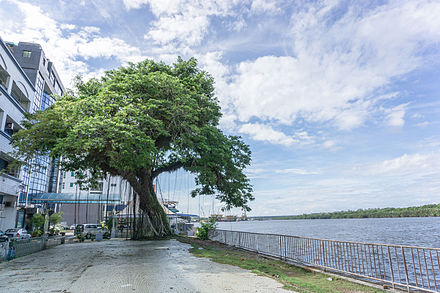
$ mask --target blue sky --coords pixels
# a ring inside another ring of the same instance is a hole
[[[252,215],[291,214],[389,206],[400,207],[440,202],[440,3],[436,1],[282,1],[259,0],[253,1],[128,0],[118,1],[20,1],[0,0],[0,35],[5,40],[38,42],[54,62],[67,87],[74,75],[81,74],[88,78],[98,76],[104,71],[130,62],[151,58],[171,63],[179,56],[186,58],[196,56],[201,66],[215,77],[217,94],[223,110],[221,126],[226,133],[242,135],[253,151],[253,164],[247,171],[254,186],[256,200],[252,204]],[[206,214],[212,212],[212,198],[197,199],[191,199],[187,207],[187,192],[191,187],[191,178],[180,172],[159,180],[164,196],[181,200],[181,210],[197,213],[201,210]],[[214,201],[214,211],[221,205]]]

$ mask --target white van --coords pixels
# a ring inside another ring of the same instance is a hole
[[[87,239],[91,238],[92,235],[96,236],[96,235],[98,232],[98,225],[96,224],[78,224],[75,229],[75,234],[78,235],[83,235]]]

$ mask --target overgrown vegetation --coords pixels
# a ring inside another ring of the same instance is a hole
[[[363,209],[359,209],[355,211],[347,210],[349,211],[343,211],[323,213],[316,213],[297,215],[293,216],[289,216],[273,217],[280,220],[285,219],[330,219],[353,218],[387,218],[410,217],[440,217],[440,204],[430,204],[428,205],[418,206],[414,207],[400,208],[383,208]]]
[[[385,292],[382,290],[350,282],[341,278],[333,277],[329,281],[329,276],[319,273],[312,272],[280,261],[265,258],[254,253],[239,250],[214,242],[179,237],[178,240],[184,242],[189,243],[194,247],[189,251],[194,255],[200,257],[206,257],[216,262],[226,264],[237,266],[251,271],[257,274],[275,279],[284,285],[284,288],[298,292],[332,293],[337,292],[347,293],[378,292]]]
[[[214,218],[210,218],[210,219],[204,222],[201,222],[201,226],[197,229],[197,238],[198,238],[202,240],[208,240],[209,238],[209,231],[214,230],[216,227],[217,226],[216,222]]]

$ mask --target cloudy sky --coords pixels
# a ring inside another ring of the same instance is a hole
[[[65,85],[69,86],[74,75],[81,74],[87,78],[101,75],[103,71],[131,62],[151,58],[171,63],[179,56],[197,58],[201,67],[211,73],[216,81],[216,89],[223,111],[221,126],[227,133],[241,135],[253,150],[253,164],[247,171],[254,185],[256,199],[252,204],[252,215],[280,215],[389,206],[400,207],[440,202],[440,16],[440,2],[420,0],[379,1],[205,0],[140,0],[26,1],[0,0],[0,36],[5,40],[14,42],[29,41],[40,43],[48,56],[54,63]],[[179,200],[181,210],[188,211],[187,192],[191,187],[191,178],[181,172],[160,179],[163,196]],[[212,198],[190,199],[189,212],[206,214],[212,212]]]

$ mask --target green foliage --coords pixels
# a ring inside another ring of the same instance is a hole
[[[414,207],[400,208],[385,208],[363,209],[359,209],[355,211],[342,211],[326,213],[316,213],[293,216],[277,217],[277,219],[329,219],[352,218],[386,218],[409,217],[436,217],[440,216],[440,204],[431,204],[427,205]]]
[[[85,240],[85,236],[81,234],[77,234],[76,237],[79,241],[80,242],[84,242]]]
[[[104,228],[106,228],[110,231],[112,231],[113,225],[113,217],[110,217],[105,221]]]
[[[33,215],[32,219],[33,229],[36,230],[43,230],[44,224],[44,220],[45,222],[44,216],[38,213],[37,213]]]
[[[32,231],[31,236],[34,237],[40,237],[42,234],[42,230],[37,229],[37,230]]]
[[[201,239],[202,240],[208,240],[209,238],[209,231],[213,230],[216,228],[217,224],[215,220],[215,219],[212,218],[205,222],[201,222],[201,226],[197,229],[197,238]]]
[[[197,68],[197,61],[193,58],[186,61],[179,58],[177,62],[171,66],[149,60],[106,72],[100,80],[94,78],[85,83],[78,78],[76,84],[76,91],[57,99],[56,103],[46,110],[26,115],[23,130],[14,135],[13,144],[23,158],[31,158],[37,154],[48,154],[53,157],[63,157],[63,169],[76,171],[80,174],[87,170],[98,176],[103,172],[120,175],[132,182],[133,177],[140,177],[138,171],[142,171],[155,177],[164,172],[169,172],[181,168],[196,174],[196,183],[200,186],[193,191],[193,195],[218,193],[218,198],[226,204],[227,208],[234,206],[248,209],[247,202],[252,199],[250,183],[242,171],[250,163],[250,149],[239,137],[225,135],[217,127],[221,114],[218,102],[214,95],[213,79],[209,74]]]
[[[49,218],[49,221],[50,225],[55,225],[60,223],[63,219],[62,214],[63,216],[63,212],[53,213]]]

